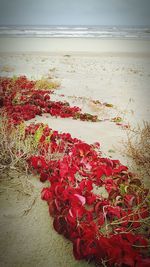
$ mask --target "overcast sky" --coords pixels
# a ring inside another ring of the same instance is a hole
[[[64,25],[150,25],[150,0],[73,0],[8,0],[0,0],[0,25]]]

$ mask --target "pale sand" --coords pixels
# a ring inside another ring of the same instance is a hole
[[[0,51],[3,52],[0,56],[0,71],[2,76],[23,75],[36,79],[42,76],[50,75],[61,83],[60,89],[57,90],[57,94],[63,94],[66,96],[61,100],[65,99],[74,105],[80,105],[85,111],[89,111],[94,114],[98,114],[100,118],[105,119],[117,116],[123,117],[125,122],[134,126],[140,123],[144,120],[149,120],[150,78],[150,57],[149,42],[145,41],[101,40],[70,39],[39,39],[21,38],[19,39],[0,39]],[[52,219],[49,217],[47,204],[41,201],[39,197],[30,213],[26,216],[22,217],[18,216],[25,207],[26,197],[17,199],[17,194],[11,190],[1,195],[1,226],[0,228],[2,240],[0,248],[1,252],[1,266],[28,267],[28,266],[63,267],[88,266],[87,263],[74,261],[72,254],[72,246],[52,229]],[[128,159],[120,152],[122,145],[122,140],[126,140],[126,131],[108,120],[108,121],[94,123],[88,122],[75,121],[71,119],[52,118],[46,114],[31,121],[41,121],[49,124],[50,128],[65,132],[70,132],[72,136],[80,138],[89,143],[99,141],[104,155],[119,159],[126,164]],[[80,99],[77,97],[84,97],[114,104],[115,108],[106,108],[102,110],[96,106],[89,100]],[[36,186],[40,195],[41,186],[40,182],[36,181]],[[56,99],[61,99],[57,96],[52,97]],[[114,153],[109,152],[110,148]]]
[[[0,38],[0,52],[43,52],[43,53],[47,52],[60,53],[65,51],[68,52],[74,52],[87,53],[85,52],[106,53],[110,52],[119,53],[141,53],[143,54],[150,53],[150,40],[146,40],[120,39],[107,39],[85,38],[29,38],[31,37],[25,38],[21,38],[19,37],[15,38],[11,38]]]

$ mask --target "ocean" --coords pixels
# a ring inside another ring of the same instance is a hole
[[[58,38],[62,37],[67,38],[110,38],[137,39],[146,39],[150,40],[150,27],[142,27],[112,26],[114,27],[106,26],[0,26],[0,37],[35,37],[50,38],[48,37],[54,38]]]

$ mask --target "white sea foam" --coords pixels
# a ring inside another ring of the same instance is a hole
[[[140,39],[150,39],[150,28],[148,27],[120,27],[116,26],[110,27],[104,26],[106,27],[98,26],[88,26],[90,27],[84,26],[78,27],[72,26],[27,26],[20,26],[22,27],[16,26],[4,26],[0,27],[0,36],[4,37],[9,36],[18,37],[22,36],[23,37],[76,37],[74,38],[80,37],[89,38],[87,37],[94,38],[119,38]]]

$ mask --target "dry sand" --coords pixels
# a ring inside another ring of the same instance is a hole
[[[48,123],[51,128],[64,132],[70,132],[73,137],[77,137],[89,143],[99,141],[104,155],[119,159],[126,164],[128,159],[120,152],[122,145],[122,141],[126,139],[126,130],[109,121],[111,117],[121,116],[125,123],[130,123],[133,127],[144,120],[149,120],[150,109],[149,105],[150,93],[150,60],[149,41],[141,41],[105,40],[94,42],[94,40],[83,40],[62,39],[60,44],[57,39],[45,40],[38,39],[32,40],[22,38],[22,39],[6,39],[0,39],[0,72],[2,76],[22,75],[26,75],[30,78],[36,79],[45,76],[51,76],[62,84],[53,97],[55,99],[68,100],[71,104],[81,106],[84,111],[99,115],[99,119],[105,119],[106,121],[98,122],[94,123],[77,121],[70,119],[53,118],[46,114],[31,121]],[[72,255],[72,245],[61,236],[54,231],[52,225],[52,219],[49,217],[47,204],[40,200],[40,195],[41,185],[37,179],[33,182],[39,195],[31,211],[25,216],[20,216],[29,201],[28,197],[23,197],[18,193],[11,189],[3,191],[0,195],[1,210],[0,215],[1,227],[0,225],[1,239],[0,251],[1,257],[1,266],[18,267],[32,267],[36,266],[43,267],[63,267],[88,266],[87,263],[75,261]],[[97,100],[104,102],[112,103],[115,107],[101,109],[101,107],[93,104],[92,100]],[[66,97],[60,97],[62,93]]]

